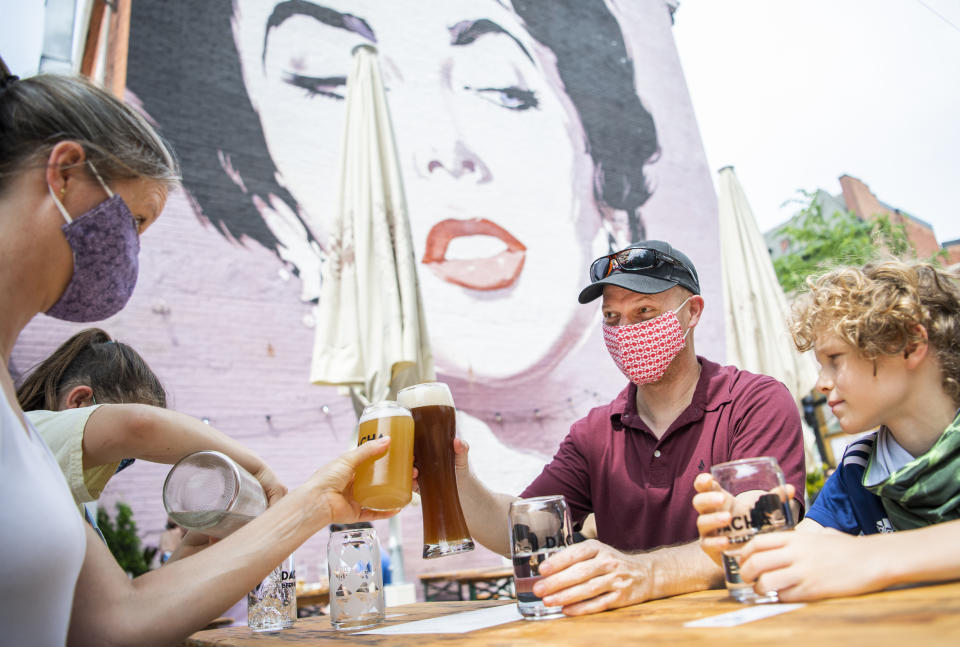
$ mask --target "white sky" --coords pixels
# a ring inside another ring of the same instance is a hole
[[[794,208],[779,208],[800,189],[841,192],[837,178],[845,173],[863,180],[880,200],[932,224],[938,241],[960,239],[960,0],[682,0],[675,16],[674,33],[712,171],[733,164],[763,232],[789,218]]]

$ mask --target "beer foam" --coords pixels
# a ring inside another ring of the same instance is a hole
[[[453,399],[447,384],[440,382],[430,382],[402,389],[397,395],[397,400],[400,405],[410,409],[426,406],[445,406],[454,407]]]
[[[359,425],[366,421],[380,418],[404,416],[409,417],[411,415],[408,409],[398,404],[397,402],[388,400],[371,405],[365,408],[358,422]]]

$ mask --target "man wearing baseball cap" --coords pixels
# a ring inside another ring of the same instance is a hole
[[[548,606],[562,606],[567,615],[587,614],[723,584],[723,574],[699,547],[693,485],[696,475],[716,463],[757,456],[775,456],[796,492],[804,493],[805,479],[803,447],[798,409],[786,387],[774,379],[712,362],[694,353],[694,332],[704,309],[698,275],[690,258],[664,241],[647,240],[595,260],[589,270],[591,283],[579,293],[579,301],[585,304],[602,297],[603,338],[611,357],[630,382],[609,405],[596,408],[574,424],[553,459],[520,497],[563,494],[576,526],[594,512],[598,539],[582,542],[557,553],[541,564],[542,579],[532,591]],[[492,550],[507,555],[510,547],[502,524],[513,496],[491,492],[468,471],[466,443],[456,440],[459,496],[473,537]],[[802,498],[790,502],[797,517],[803,508]]]

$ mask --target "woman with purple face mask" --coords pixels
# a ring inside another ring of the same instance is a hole
[[[233,535],[200,552],[131,581],[77,514],[67,485],[52,454],[22,413],[8,368],[13,347],[23,327],[40,311],[70,321],[95,321],[114,314],[124,306],[135,288],[140,235],[159,217],[170,188],[179,182],[179,167],[166,143],[140,115],[97,87],[76,78],[51,75],[17,80],[0,61],[0,295],[0,349],[2,353],[0,413],[0,572],[0,618],[4,644],[61,645],[65,643],[139,645],[175,643],[204,626],[252,588],[299,545],[330,522],[347,523],[390,516],[361,510],[348,491],[357,464],[384,452],[389,442],[370,442],[332,462]]]

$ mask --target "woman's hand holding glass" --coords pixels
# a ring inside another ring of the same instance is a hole
[[[387,518],[394,515],[397,511],[376,511],[363,508],[353,495],[353,484],[358,466],[366,460],[377,458],[386,453],[391,439],[387,436],[368,442],[343,454],[313,474],[304,486],[314,491],[317,495],[317,500],[325,509],[319,510],[324,517],[323,523],[352,523]]]

